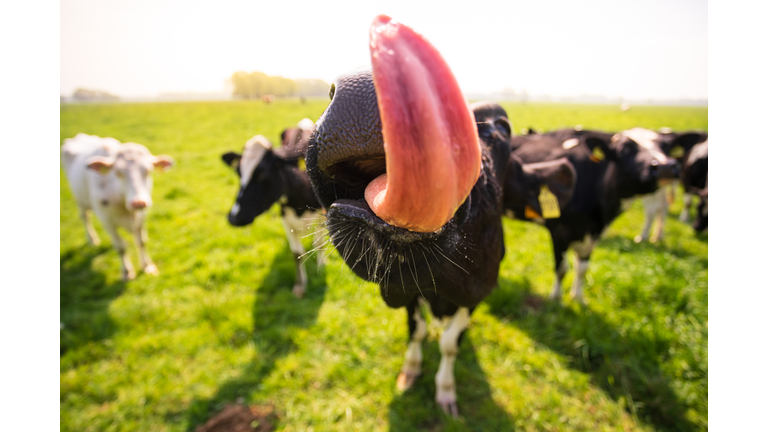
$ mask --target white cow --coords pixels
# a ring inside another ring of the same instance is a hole
[[[61,150],[61,160],[86,229],[87,239],[90,244],[99,246],[100,240],[93,227],[90,212],[94,212],[112,239],[113,245],[122,258],[121,272],[123,280],[133,279],[135,275],[130,259],[126,252],[126,243],[118,233],[117,228],[121,227],[133,234],[139,251],[140,267],[145,273],[155,275],[159,272],[144,248],[147,238],[145,223],[146,211],[152,204],[151,196],[152,182],[151,173],[155,167],[164,171],[170,168],[174,163],[173,159],[165,155],[153,156],[145,146],[134,143],[121,143],[113,138],[102,138],[81,133],[72,138],[66,139]]]

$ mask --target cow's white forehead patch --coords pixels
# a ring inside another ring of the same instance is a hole
[[[572,138],[565,141],[564,141],[562,145],[563,149],[569,149],[574,147],[578,144],[579,140],[576,138]]]
[[[240,162],[241,184],[242,187],[246,186],[249,182],[255,169],[261,161],[268,150],[272,149],[272,144],[264,137],[260,135],[256,135],[246,142],[242,157]]]
[[[655,159],[662,163],[667,163],[667,158],[661,150],[655,141],[659,136],[658,132],[643,128],[634,128],[622,132],[622,135],[631,139],[639,145],[649,151]]]

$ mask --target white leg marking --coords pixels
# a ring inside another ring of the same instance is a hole
[[[687,223],[689,218],[690,208],[692,204],[692,195],[688,193],[685,193],[684,196],[683,210],[681,212],[679,220],[685,223]]]
[[[283,209],[285,214],[282,220],[284,228],[289,244],[289,246],[294,255],[296,268],[296,280],[292,290],[293,294],[298,298],[302,297],[306,291],[307,287],[307,278],[306,271],[299,258],[305,253],[299,234],[299,232],[303,227],[303,223],[297,216],[293,209],[287,207]]]
[[[468,327],[470,316],[469,309],[461,306],[456,313],[450,320],[441,337],[440,342],[441,359],[438,371],[435,378],[436,384],[436,401],[444,411],[454,417],[458,417],[458,412],[456,398],[455,380],[453,370],[456,357],[458,353],[458,339],[463,330]]]
[[[138,249],[139,261],[139,266],[146,274],[153,275],[158,275],[159,272],[156,266],[150,257],[146,249],[146,243],[148,239],[145,227],[143,223],[143,215],[139,223],[135,224],[133,228],[133,234]]]
[[[576,263],[576,275],[573,284],[571,295],[573,299],[578,301],[584,305],[583,292],[583,285],[585,277],[589,264],[589,260],[582,260],[578,259]]]
[[[423,356],[422,355],[421,343],[427,337],[427,323],[421,312],[421,307],[417,307],[412,317],[416,322],[416,328],[406,350],[404,362],[397,380],[397,388],[402,391],[410,388],[421,373],[421,368]],[[423,302],[420,298],[420,304]]]
[[[562,296],[562,280],[567,272],[569,268],[567,256],[567,249],[562,255],[562,260],[559,267],[556,270],[556,276],[554,281],[552,290],[549,297],[551,299],[557,299],[559,300]]]
[[[576,274],[574,278],[571,294],[572,299],[576,300],[583,304],[585,303],[582,290],[584,279],[588,266],[589,258],[592,251],[597,242],[590,234],[587,234],[582,242],[576,242],[570,245],[577,254],[576,269]]]

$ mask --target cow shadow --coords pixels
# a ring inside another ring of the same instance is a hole
[[[60,338],[60,356],[69,351],[76,350],[90,343],[106,339],[114,333],[116,327],[108,313],[108,306],[125,290],[126,284],[120,280],[108,284],[106,276],[102,272],[94,271],[92,264],[94,259],[106,253],[110,253],[112,248],[106,245],[96,247],[90,246],[66,250],[60,257],[60,319],[61,323]]]
[[[287,247],[280,253],[276,254],[271,264],[270,269],[261,286],[257,288],[253,308],[253,332],[245,337],[252,341],[257,350],[255,357],[236,378],[226,382],[210,398],[193,400],[187,412],[187,431],[191,432],[215,415],[228,403],[268,399],[268,395],[261,395],[261,384],[273,370],[277,362],[295,350],[299,344],[294,340],[295,330],[311,327],[316,321],[326,293],[326,267],[317,268],[315,259],[308,259],[305,263],[308,275],[308,287],[304,297],[300,299],[294,297],[291,292],[295,277],[295,268],[293,262],[293,255]]]
[[[490,386],[477,358],[470,328],[461,338],[459,353],[455,363],[454,370],[458,396],[459,419],[454,419],[443,413],[435,401],[435,378],[440,360],[440,354],[437,343],[423,343],[423,353],[422,374],[412,388],[395,396],[390,404],[389,417],[389,430],[394,432],[459,430],[484,431],[488,430],[501,431],[515,431],[514,421],[505,410],[494,402]]]
[[[490,312],[499,319],[509,321],[527,333],[531,338],[565,357],[571,368],[589,374],[591,383],[600,388],[619,404],[626,404],[626,409],[640,420],[659,430],[693,431],[701,428],[684,417],[688,407],[673,391],[670,378],[663,372],[662,365],[665,359],[657,354],[669,352],[669,342],[642,336],[635,332],[622,332],[599,312],[582,305],[570,306],[551,301],[532,292],[530,283],[526,277],[503,280],[499,287],[486,299]],[[695,373],[707,375],[706,369]]]

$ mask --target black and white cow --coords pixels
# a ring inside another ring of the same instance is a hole
[[[684,208],[685,216],[684,221],[687,221],[687,212],[690,205],[690,196],[695,195],[699,196],[700,200],[697,210],[697,214],[692,227],[697,231],[701,232],[708,228],[708,140],[705,141],[697,144],[686,154],[683,164],[681,179],[686,195],[689,199],[686,203],[688,205]]]
[[[223,162],[234,168],[240,177],[240,186],[236,200],[228,216],[228,222],[234,226],[245,226],[253,222],[255,218],[267,210],[276,202],[280,203],[283,226],[296,262],[296,279],[292,293],[299,298],[303,296],[307,287],[307,275],[300,258],[305,254],[300,235],[317,219],[321,206],[315,196],[306,174],[298,165],[306,152],[306,147],[313,125],[312,120],[304,119],[297,128],[289,129],[283,132],[283,146],[273,150],[271,142],[261,135],[255,136],[246,142],[243,153],[228,152],[222,155]],[[323,254],[318,252],[318,266],[323,266]],[[315,241],[319,242],[319,229]]]
[[[578,258],[576,265],[577,275],[574,279],[571,296],[583,303],[582,285],[592,250],[605,229],[621,212],[634,197],[651,193],[659,189],[659,184],[677,177],[675,162],[664,159],[658,146],[650,146],[647,141],[638,142],[633,138],[640,139],[633,133],[611,134],[587,131],[557,131],[543,135],[517,137],[513,140],[515,149],[512,154],[525,163],[538,163],[566,158],[576,170],[576,179],[572,197],[569,202],[565,202],[562,191],[568,191],[568,176],[555,177],[550,188],[561,204],[559,217],[544,219],[539,212],[511,208],[505,203],[506,209],[512,211],[515,218],[543,223],[550,232],[553,242],[556,276],[550,298],[560,299],[562,280],[568,269],[566,251],[573,248]]]
[[[331,87],[331,101],[317,123],[307,152],[307,171],[320,202],[328,209],[327,222],[330,238],[348,266],[362,279],[378,283],[383,300],[390,308],[406,308],[410,336],[403,366],[397,380],[398,389],[410,388],[421,371],[421,343],[428,333],[422,305],[443,322],[444,328],[439,345],[442,358],[436,376],[436,401],[447,414],[458,415],[453,367],[458,351],[459,337],[468,326],[472,310],[495,288],[504,248],[501,220],[503,186],[509,156],[511,127],[501,106],[484,103],[469,108],[448,66],[434,47],[411,29],[384,16],[378,16],[371,27],[372,69],[357,70],[337,78]]]

